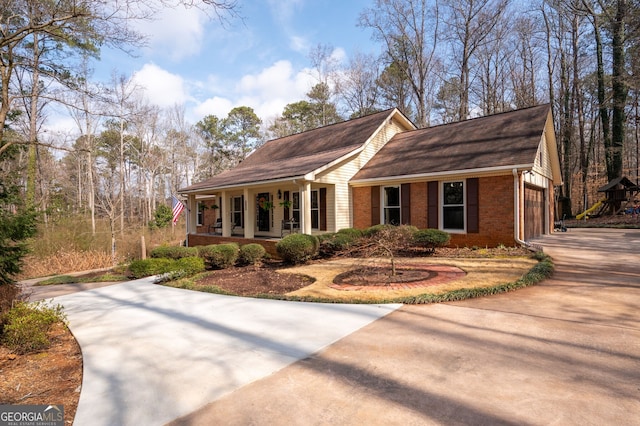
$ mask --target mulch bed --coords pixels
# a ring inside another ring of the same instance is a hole
[[[233,294],[241,296],[254,296],[264,294],[276,295],[288,293],[307,286],[313,283],[314,279],[305,275],[295,274],[280,274],[276,272],[277,266],[271,265],[265,265],[262,267],[234,267],[222,270],[213,271],[196,280],[194,284],[197,286],[214,286]]]
[[[335,276],[334,283],[329,286],[335,289],[352,291],[359,290],[397,290],[428,287],[442,284],[463,277],[466,273],[457,267],[442,265],[398,265],[395,276],[390,275],[391,271],[389,267],[367,267],[355,269]]]

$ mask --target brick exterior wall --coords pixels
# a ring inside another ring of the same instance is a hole
[[[427,200],[428,202],[427,193],[427,182],[418,182],[416,183],[412,183],[410,187],[411,195],[411,224],[421,229],[427,228]]]
[[[353,207],[353,227],[357,229],[364,229],[373,225],[371,222],[371,187],[352,187]]]
[[[451,246],[485,246],[494,247],[500,244],[511,246],[517,245],[514,238],[514,208],[513,175],[500,176],[483,178],[479,178],[479,234],[452,234]]]
[[[479,233],[451,234],[450,246],[468,247],[477,246],[485,246],[494,247],[500,244],[511,246],[517,245],[514,238],[513,179],[512,175],[479,178]],[[426,182],[411,183],[411,224],[422,229],[427,228],[428,218],[427,210],[428,203]],[[352,192],[354,209],[353,216],[354,228],[362,229],[372,226],[370,209],[371,203],[371,187],[354,187]]]
[[[204,211],[203,221],[203,225],[199,226],[196,226],[196,233],[209,233],[209,225],[213,225],[220,214],[218,209],[211,208],[216,203],[213,201],[203,201],[202,203],[207,207]]]

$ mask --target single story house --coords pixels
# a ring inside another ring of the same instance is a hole
[[[437,228],[452,234],[451,246],[511,246],[552,231],[554,214],[554,186],[562,184],[551,110],[548,104],[419,130],[396,108],[267,142],[257,149],[236,167],[206,180],[181,189],[179,193],[187,197],[187,245],[211,244],[216,242],[277,239],[289,232],[312,234],[337,231],[347,227],[363,228],[382,223],[415,225],[419,228]]]

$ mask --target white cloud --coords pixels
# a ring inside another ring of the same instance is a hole
[[[220,93],[198,105],[195,109],[198,120],[208,114],[214,114],[224,118],[233,107],[246,106],[253,108],[257,115],[264,120],[281,114],[285,106],[290,103],[305,99],[307,93],[313,84],[313,80],[308,69],[295,71],[291,63],[285,60],[281,60],[257,73],[243,76],[233,90],[225,92],[222,96]],[[209,81],[219,83],[215,77],[211,77]]]
[[[153,104],[162,107],[169,107],[178,104],[184,104],[188,99],[188,95],[183,78],[181,76],[173,74],[153,64],[145,64],[141,70],[135,72],[132,78],[135,83],[145,89],[145,97]]]
[[[221,118],[225,117],[234,106],[234,104],[231,100],[216,96],[206,100],[194,108],[195,115],[197,116],[196,121],[198,121],[202,118],[208,115],[214,115]]]
[[[290,37],[289,46],[296,52],[307,53],[309,49],[309,42],[303,37],[294,35]]]
[[[149,37],[148,54],[167,58],[175,62],[197,54],[201,51],[203,41],[204,27],[207,18],[205,14],[197,8],[175,7],[177,8],[164,8],[156,20],[144,22],[138,25],[138,30]]]
[[[269,0],[268,3],[272,13],[277,21],[281,23],[289,23],[293,16],[297,8],[298,8],[303,4],[302,0]]]
[[[343,48],[339,47],[336,48],[335,47],[331,54],[331,59],[335,60],[338,64],[347,62],[348,56],[346,52]]]

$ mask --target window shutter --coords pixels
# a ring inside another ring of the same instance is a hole
[[[401,189],[400,193],[401,199],[401,224],[406,225],[411,224],[411,183],[401,184]]]
[[[479,178],[472,178],[466,180],[467,188],[467,233],[479,233]]]
[[[428,218],[428,228],[438,228],[439,223],[438,216],[438,192],[439,182],[435,181],[430,181],[432,182],[428,182],[427,188],[428,206],[428,212],[427,210]]]
[[[371,186],[371,224],[372,226],[380,223],[380,186]]]
[[[327,225],[326,192],[327,194],[326,188],[320,188],[319,191],[319,229],[323,231],[327,231]]]

